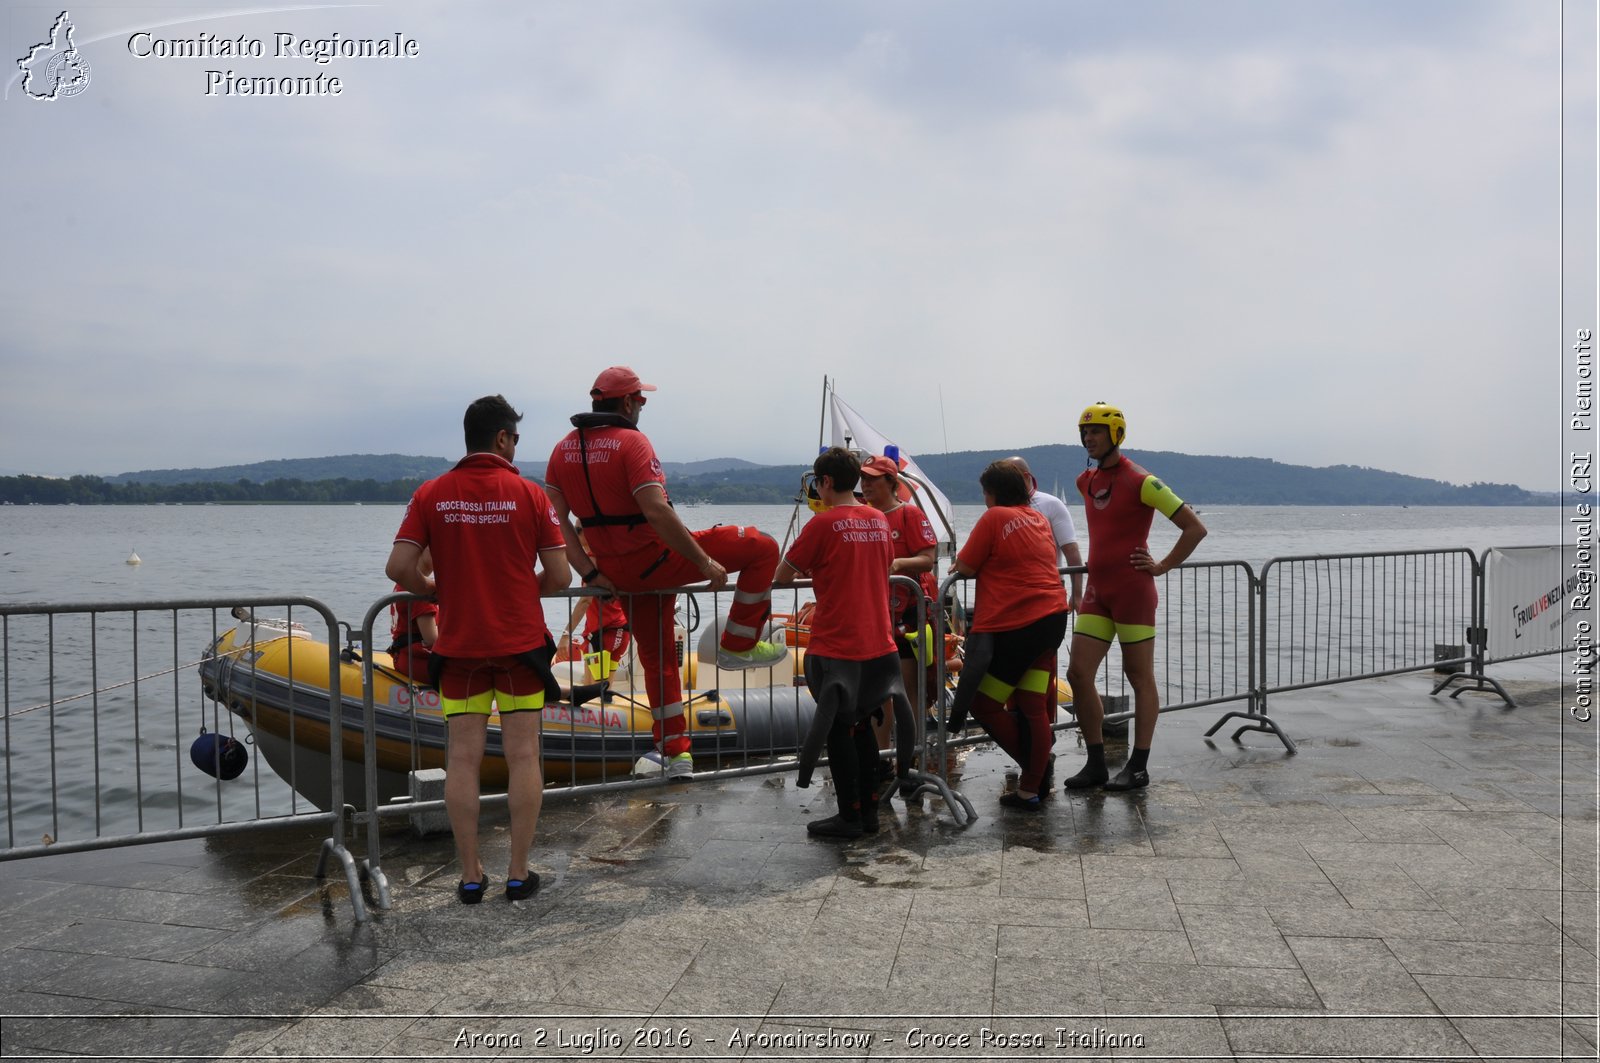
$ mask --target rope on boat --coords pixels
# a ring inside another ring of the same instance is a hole
[[[126,681],[84,691],[80,693],[11,710],[7,713],[7,717],[14,717],[55,706],[62,706],[101,694],[122,689],[149,680],[197,667],[206,660],[236,656],[250,651],[253,647],[247,645],[222,653],[183,663],[170,668],[133,677]]]

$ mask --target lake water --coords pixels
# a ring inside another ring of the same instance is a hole
[[[106,612],[95,616],[8,617],[0,628],[0,692],[4,698],[2,846],[31,845],[47,835],[62,841],[133,830],[145,831],[308,809],[257,757],[245,779],[220,785],[188,764],[187,749],[200,729],[243,732],[201,694],[194,664],[212,636],[233,623],[222,612]],[[399,506],[235,506],[29,507],[0,506],[0,605],[122,603],[145,601],[309,597],[325,603],[340,621],[358,626],[371,604],[391,591],[382,571],[404,509]],[[1566,534],[1561,509],[1237,507],[1201,507],[1210,533],[1195,561],[1246,561],[1258,570],[1267,558],[1292,555],[1559,544]],[[784,541],[793,513],[789,506],[695,507],[680,510],[689,527],[750,523]],[[953,515],[958,540],[964,539],[983,509],[966,505]],[[1176,535],[1170,523],[1157,520],[1151,549],[1159,556]],[[566,621],[565,603],[548,602],[547,617],[557,631]],[[294,617],[323,638],[320,621],[302,608]],[[143,563],[125,563],[135,550]]]
[[[382,572],[403,506],[0,506],[0,602],[95,602],[259,595],[305,595],[324,601],[341,620],[357,624],[373,601],[391,590]],[[1305,554],[1560,544],[1567,538],[1560,507],[1216,507],[1201,507],[1209,533],[1193,560],[1240,560],[1257,567],[1270,557]],[[692,506],[679,511],[691,529],[721,524],[751,524],[783,541],[793,511],[791,506]],[[979,506],[957,506],[953,520],[961,540],[983,511]],[[1158,555],[1176,536],[1170,523],[1156,520],[1151,549]],[[1073,507],[1081,542],[1087,542],[1080,506]],[[124,563],[135,550],[144,563],[134,566]]]

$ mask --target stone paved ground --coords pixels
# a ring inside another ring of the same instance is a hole
[[[847,845],[810,840],[804,822],[831,813],[829,788],[795,789],[791,775],[715,781],[547,805],[536,856],[547,885],[532,902],[457,905],[448,839],[393,836],[383,857],[395,903],[357,926],[342,879],[323,886],[312,877],[319,839],[295,830],[0,864],[0,1058],[368,1059],[757,1058],[1391,1059],[1596,1058],[1596,731],[1563,713],[1555,661],[1506,671],[1521,707],[1506,711],[1491,697],[1429,698],[1430,676],[1401,676],[1274,699],[1272,711],[1301,745],[1295,757],[1266,735],[1201,737],[1221,710],[1195,710],[1163,717],[1146,793],[1054,796],[1040,815],[998,807],[1009,761],[988,747],[963,756],[959,783],[982,817],[963,830],[936,804],[898,802],[879,836]],[[489,816],[489,857],[504,862],[504,824]],[[1079,757],[1071,731],[1056,744],[1066,767]]]

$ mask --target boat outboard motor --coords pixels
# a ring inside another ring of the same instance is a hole
[[[207,774],[223,780],[232,780],[242,774],[248,763],[248,753],[243,744],[233,737],[207,731],[203,729],[191,746],[190,757],[195,766]]]

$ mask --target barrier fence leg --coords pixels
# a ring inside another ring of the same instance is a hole
[[[334,838],[324,839],[315,870],[315,878],[324,879],[329,856],[333,855],[340,861],[345,874],[355,918],[358,923],[366,922],[369,918],[361,887],[361,876],[355,860],[348,850]]]

